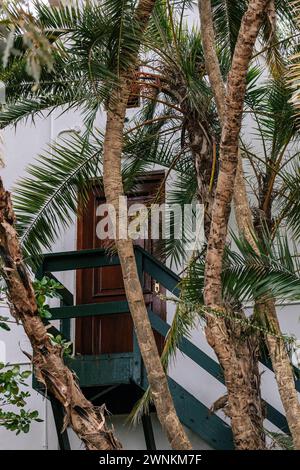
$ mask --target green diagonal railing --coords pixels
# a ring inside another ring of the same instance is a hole
[[[195,421],[202,421],[201,433],[203,438],[213,446],[217,444],[217,448],[232,448],[232,437],[231,432],[227,425],[216,415],[209,416],[208,409],[169,377],[170,387],[173,392],[175,406],[180,410],[179,415],[184,423],[196,432],[199,431],[199,426]],[[54,277],[52,273],[80,269],[87,269],[107,266],[118,265],[119,261],[117,256],[109,257],[103,249],[94,249],[50,254],[44,255],[41,266],[38,271],[38,276],[50,275]],[[61,321],[61,331],[69,337],[70,327],[70,319],[82,317],[108,315],[117,313],[121,314],[129,311],[128,303],[124,301],[79,305],[74,305],[73,295],[65,287],[62,293],[63,300],[60,307],[51,309],[52,319]],[[175,296],[179,296],[180,292],[179,284],[180,279],[177,275],[147,252],[139,247],[135,247],[136,258],[140,279],[143,279],[143,273],[147,273]],[[186,338],[182,338],[179,347],[181,351],[217,380],[224,384],[223,374],[219,364]],[[122,380],[127,381],[132,380],[145,389],[146,385],[139,349],[135,340],[133,354],[123,355],[122,359],[127,365],[128,376],[125,374]],[[104,380],[109,381],[109,376],[105,377],[105,356],[99,356],[97,360],[91,356],[71,359],[71,365],[80,376],[80,370],[84,375],[86,385],[89,380],[89,376],[83,365],[89,363],[94,386],[97,380],[97,368],[100,362],[103,369],[100,375]],[[289,432],[286,418],[279,411],[267,403],[267,419],[284,432]],[[149,318],[153,329],[165,337],[171,327],[152,311],[148,310]],[[260,360],[266,367],[271,368],[267,357]],[[296,380],[296,387],[300,392],[300,381]],[[121,357],[115,358],[121,361]]]

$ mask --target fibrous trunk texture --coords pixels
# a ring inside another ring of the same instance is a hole
[[[261,303],[257,302],[255,308],[261,319],[265,319],[266,330],[270,331],[270,334],[266,333],[266,342],[276,379],[282,403],[285,411],[288,424],[293,440],[293,445],[295,450],[300,450],[300,405],[297,391],[295,387],[295,380],[292,366],[287,352],[285,343],[282,336],[276,312],[275,301],[272,299]]]
[[[293,442],[294,449],[300,450],[300,404],[297,390],[296,389],[293,368],[291,362],[281,330],[276,311],[275,299],[271,297],[267,299],[257,299],[254,309],[257,317],[265,327],[265,341],[277,383],[280,396],[286,416]],[[272,230],[272,203],[270,199],[267,205],[263,204],[267,195],[264,187],[260,199],[260,216],[255,218],[254,224],[257,236],[263,240],[266,235],[263,229],[265,223]],[[256,253],[260,254],[254,239],[252,245],[254,244]]]
[[[216,51],[213,20],[210,0],[199,0],[199,6],[201,25],[202,39],[205,61],[205,65],[214,96],[220,121],[222,126],[225,118],[225,113],[226,91],[221,73],[220,67]],[[234,192],[233,196],[234,202],[235,215],[238,227],[251,245],[254,247],[253,238],[253,233],[252,216],[247,194],[244,176],[242,159],[239,151],[234,188]]]
[[[190,111],[186,111],[187,121],[187,129],[189,144],[194,161],[197,181],[197,198],[199,203],[204,205],[204,232],[207,239],[210,230],[211,216],[211,211],[213,202],[214,188],[211,184],[211,178],[214,178],[213,170],[214,148],[214,142],[208,138],[208,134],[200,120],[200,116]]]
[[[4,188],[0,177],[0,253],[2,261],[1,270],[7,286],[9,299],[13,316],[22,324],[32,346],[33,354],[32,361],[36,377],[61,404],[65,411],[65,424],[71,426],[74,431],[83,442],[88,450],[112,450],[121,448],[120,442],[114,437],[113,430],[106,425],[104,409],[94,407],[83,395],[72,372],[63,363],[61,347],[55,346],[51,343],[47,330],[39,316],[30,277],[23,262],[20,247],[15,228],[15,218],[11,201],[10,195]]]
[[[166,375],[161,363],[154,336],[150,323],[137,270],[132,240],[119,238],[119,227],[117,222],[116,234],[116,243],[122,269],[125,289],[128,302],[134,325],[135,331],[143,360],[146,369],[152,397],[157,411],[158,417],[163,428],[173,449],[182,450],[187,450],[192,448],[188,439],[178,418],[169,389]],[[104,142],[103,171],[104,188],[107,203],[112,204],[116,212],[117,220],[119,220],[119,197],[124,195],[121,171],[121,159],[123,144],[123,137],[124,123],[128,99],[130,95],[131,83],[134,78],[134,58],[137,62],[137,52],[135,57],[131,56],[132,62],[130,68],[120,73],[118,85],[112,93],[108,107],[106,129]],[[156,0],[140,0],[135,13],[135,21],[141,33],[145,31]]]
[[[225,408],[226,414],[230,417],[232,430],[236,449],[243,450],[256,450],[265,448],[265,439],[263,426],[264,412],[260,391],[260,375],[258,366],[259,348],[259,341],[253,337],[253,332],[236,321],[244,318],[243,311],[239,315],[235,315],[235,318],[225,320],[220,318],[218,320],[213,314],[207,318],[206,336],[208,342],[215,352],[223,369],[225,383],[227,390],[227,404]]]
[[[238,141],[241,125],[246,85],[246,76],[253,49],[268,1],[250,1],[247,11],[243,18],[228,80],[228,89],[226,94],[215,49],[214,33],[211,6],[211,1],[199,0],[202,37],[206,67],[215,98],[222,127],[220,158],[220,166],[212,214],[212,220],[207,253],[205,287],[205,304],[211,308],[222,312],[222,286],[221,279],[223,256],[232,197],[235,191],[236,215],[245,223],[249,216],[246,191],[238,145]],[[234,323],[210,315],[207,321],[206,335],[209,343],[214,349],[224,370],[225,381],[228,391],[228,407],[236,448],[241,449],[255,449],[264,448],[263,418],[258,367],[258,338],[251,332],[241,332],[241,340],[236,333]],[[251,229],[247,226],[247,233]]]
[[[197,202],[204,205],[204,230],[206,238],[208,238],[211,219],[211,211],[213,199],[214,188],[214,184],[211,184],[211,179],[215,180],[214,162],[215,152],[215,145],[213,137],[209,136],[210,132],[208,126],[200,112],[191,106],[188,99],[188,85],[183,76],[172,68],[165,67],[164,74],[172,78],[172,84],[170,85],[172,92],[176,97],[184,118],[182,129],[182,148],[185,144],[186,137],[187,135],[187,141],[186,145],[190,148],[193,158],[197,183]],[[199,67],[199,73],[203,68],[202,63]]]
[[[248,9],[243,18],[228,78],[225,108],[220,149],[220,166],[212,215],[212,220],[210,236],[208,243],[205,278],[205,301],[208,306],[220,307],[222,303],[222,285],[221,281],[222,265],[225,244],[236,173],[239,148],[239,136],[241,128],[246,87],[246,77],[253,50],[262,23],[264,12],[270,0],[253,0],[249,2]]]

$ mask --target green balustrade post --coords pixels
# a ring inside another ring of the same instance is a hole
[[[147,450],[156,450],[156,446],[154,434],[152,425],[151,416],[150,414],[146,415],[146,414],[142,416],[142,422],[145,440]]]
[[[63,337],[68,341],[72,340],[71,339],[71,319],[62,319],[64,320],[60,320],[60,330],[62,334]],[[62,306],[66,306],[67,304],[63,301],[61,301],[60,305]]]
[[[136,335],[134,328],[133,329],[133,362],[134,360],[133,367],[133,379],[136,384],[140,385],[142,378],[142,369],[143,367],[141,354]],[[135,249],[135,255],[138,273],[142,288],[143,290],[144,284],[143,260],[143,254]]]
[[[51,395],[50,400],[51,404],[56,428],[59,446],[60,451],[61,450],[71,450],[71,448],[68,436],[67,429],[62,432],[64,425],[64,411],[62,405],[52,396]]]

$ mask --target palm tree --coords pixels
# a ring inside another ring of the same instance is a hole
[[[297,447],[298,432],[297,427],[298,420],[297,417],[297,411],[299,407],[297,393],[295,388],[292,368],[290,362],[276,316],[276,310],[274,311],[275,302],[269,299],[267,303],[269,322],[272,334],[266,335],[266,339],[278,384],[283,403],[286,410],[288,420],[294,439],[294,446]],[[243,204],[246,210],[247,215],[245,222],[240,223],[239,226],[244,235],[247,235],[247,239],[257,253],[261,253],[258,249],[256,241],[253,235],[254,231],[251,212],[247,198]],[[267,50],[271,70],[274,76],[279,76],[275,74],[274,61],[274,56],[277,61],[277,67],[279,66],[278,51],[274,54]],[[285,114],[281,123],[275,128],[282,130],[288,127],[293,129],[293,124],[290,119],[286,120],[287,116]],[[255,351],[255,343],[258,350],[258,340],[257,335],[253,335],[252,342],[252,347]],[[237,201],[241,196],[241,187],[236,183],[238,194]],[[288,98],[283,96],[283,100],[280,104],[282,109]],[[280,58],[280,63],[281,71],[284,66],[284,60]],[[209,65],[213,63],[212,56],[209,56]],[[207,17],[203,23],[208,24]],[[173,69],[172,76],[177,75]],[[289,20],[289,9],[286,16]],[[280,151],[280,159],[284,156]],[[224,92],[221,89],[221,99]],[[262,98],[259,92],[256,96]],[[258,394],[258,405],[260,401],[260,397]],[[258,234],[261,238],[261,229]],[[265,312],[261,321],[266,316]],[[206,9],[208,4],[204,2]],[[267,105],[264,101],[265,109]],[[258,209],[262,211],[262,206]],[[215,72],[214,77],[218,76]],[[258,299],[255,303],[259,304]],[[246,195],[242,194],[244,199]],[[260,173],[262,178],[265,177]],[[258,428],[262,428],[262,424]]]
[[[286,72],[285,58],[287,53],[281,54],[278,49],[280,42],[277,37],[276,16],[280,17],[282,22],[292,21],[292,9],[284,11],[285,5],[276,5],[277,12],[273,3],[273,10],[272,19],[275,24],[271,29],[272,41],[268,41],[267,46],[262,50],[270,64],[270,71],[276,80],[261,107],[257,107],[255,111],[250,107],[258,126],[265,151],[266,164],[270,165],[265,174],[260,171],[256,171],[257,175],[261,176],[264,188],[256,188],[260,195],[259,212],[269,227],[272,223],[272,196],[275,180],[278,175],[277,171],[285,157],[287,147],[294,135],[294,124],[291,119],[291,107],[288,103],[289,96],[281,76]],[[268,317],[273,332],[277,331],[278,338],[276,340],[274,335],[266,336],[266,341],[276,377],[281,397],[293,437],[295,449],[299,447],[299,437],[300,407],[297,392],[294,385],[293,372],[285,345],[280,339],[280,329],[274,301],[269,299],[267,303],[257,301],[257,311],[261,312],[262,317]],[[244,221],[236,217],[240,231],[246,235],[249,242],[253,244],[254,225],[252,220],[251,211],[247,210],[248,215]],[[272,136],[272,150],[270,158],[266,155],[267,143],[270,138],[271,123],[273,119],[275,132]],[[261,110],[269,111],[268,124],[267,124],[269,135],[266,131],[266,120],[260,117]],[[249,207],[248,198],[239,191],[239,199],[245,201],[244,206]],[[277,113],[280,109],[282,120],[278,117],[274,117],[274,105],[278,106]],[[200,2],[201,9],[208,9],[208,15],[211,15],[207,2]],[[207,11],[201,12],[206,24],[208,23]],[[256,220],[255,227],[261,237],[261,228]],[[269,35],[267,23],[263,30],[264,35]],[[212,44],[214,44],[214,38],[212,33]],[[236,181],[235,191],[238,186]],[[214,62],[210,61],[209,66]],[[284,13],[285,21],[282,17]],[[270,16],[270,10],[267,15]],[[214,78],[218,75],[214,74]]]
[[[103,150],[103,182],[107,202],[114,205],[118,214],[119,196],[123,195],[123,185],[121,175],[121,160],[124,120],[131,88],[130,84],[135,72],[135,64],[137,61],[142,35],[147,25],[156,1],[143,0],[139,2],[134,11],[132,1],[125,4],[111,0],[100,6],[88,4],[86,9],[60,7],[52,10],[42,6],[39,11],[41,24],[55,18],[59,24],[67,23],[69,27],[72,20],[82,21],[79,28],[90,24],[93,32],[81,30],[81,38],[74,36],[75,42],[74,49],[71,49],[71,54],[78,54],[78,45],[81,49],[81,65],[86,61],[83,69],[79,68],[75,71],[77,95],[78,90],[77,83],[86,73],[95,92],[90,107],[90,99],[87,99],[85,104],[88,108],[86,115],[87,132],[92,129],[95,115],[105,96],[107,108],[107,127],[103,142],[89,161],[89,165],[84,165],[85,173],[95,167],[99,159],[99,152]],[[147,372],[152,395],[160,421],[168,436],[171,446],[175,449],[190,449],[191,447],[176,413],[168,386],[166,376],[161,363],[145,305],[136,266],[132,242],[117,239],[116,244],[123,273],[125,289],[135,328],[136,335]],[[98,54],[97,45],[105,37],[105,46],[100,45],[102,56],[107,61],[104,75],[109,78],[99,88],[95,82],[99,60],[101,69],[101,58]],[[58,53],[56,81],[61,73],[66,77],[63,67],[64,55]],[[73,179],[83,178],[83,171],[72,171]],[[57,231],[53,225],[48,233],[48,241]],[[57,200],[52,199],[47,205],[48,209],[56,206]],[[82,49],[84,40],[89,43],[88,54]],[[87,97],[91,94],[85,83],[83,94]],[[86,196],[86,189],[82,187],[80,198]],[[84,101],[76,95],[76,106]],[[73,209],[75,201],[73,199],[68,206]],[[63,33],[65,37],[71,31],[65,29]],[[44,225],[41,217],[36,225]],[[48,87],[53,92],[53,81]],[[109,62],[105,56],[109,50]],[[59,31],[54,33],[56,37],[60,35]],[[26,229],[22,236],[27,237]],[[67,103],[71,99],[67,96]],[[66,46],[64,53],[68,52]],[[79,169],[82,170],[82,162]]]
[[[298,149],[292,150],[299,136],[295,124],[292,107],[289,101],[291,96],[286,83],[282,78],[278,78],[268,83],[268,88],[261,97],[259,104],[255,97],[249,99],[249,106],[254,115],[260,137],[263,144],[264,152],[262,159],[265,163],[265,168],[254,159],[250,148],[249,158],[260,176],[256,184],[258,199],[258,209],[254,215],[254,225],[257,236],[261,237],[265,231],[270,234],[269,238],[274,238],[276,232],[281,231],[292,216],[292,208],[286,199],[279,213],[276,198],[277,189],[280,195],[286,185],[286,167],[293,168],[290,176],[293,181],[297,174]],[[299,433],[300,405],[297,392],[294,385],[294,375],[285,343],[273,336],[266,336],[266,343],[275,374],[282,402],[285,409],[295,448],[299,447]],[[280,337],[280,328],[276,313],[275,301],[270,298],[266,303],[263,298],[256,302],[256,312],[261,315],[263,321],[267,321],[272,331]],[[268,122],[261,113],[262,109],[268,113]]]
[[[239,137],[242,121],[244,101],[246,90],[246,78],[253,51],[263,20],[263,14],[269,1],[250,2],[248,8],[242,19],[227,81],[227,87],[226,98],[224,91],[222,96],[215,94],[220,100],[219,113],[222,123],[222,133],[220,147],[220,166],[212,212],[212,218],[206,256],[204,296],[205,304],[212,310],[227,312],[222,298],[222,275],[223,257],[226,240],[230,209],[234,188],[239,155]],[[236,367],[237,357],[243,357],[242,351],[236,340],[236,332],[226,328],[226,321],[222,318],[216,318],[208,316],[206,331],[206,336],[209,343],[214,349],[225,372],[225,381],[228,392],[228,403],[236,447],[243,449],[251,449],[264,448],[264,438],[261,430],[263,419],[261,408],[261,398],[249,376],[248,369]],[[200,1],[200,16],[205,13],[205,4]],[[202,18],[202,30],[205,38],[205,18]],[[215,70],[208,73],[212,81]],[[257,347],[254,343],[254,363],[256,363],[255,354]],[[223,82],[218,69],[218,78]],[[210,58],[207,53],[207,66]],[[211,30],[206,35],[214,34]],[[250,363],[247,357],[245,364]],[[211,8],[208,1],[206,7]],[[254,410],[251,414],[250,409]]]
[[[105,415],[105,408],[96,408],[84,396],[72,372],[64,364],[61,346],[53,345],[48,334],[47,329],[40,317],[31,278],[23,259],[20,245],[15,225],[15,216],[10,193],[6,191],[0,177],[0,243],[1,263],[0,268],[1,276],[6,285],[6,294],[14,316],[23,326],[32,346],[33,354],[32,360],[36,376],[52,395],[63,407],[65,414],[65,425],[70,425],[89,450],[107,450],[118,449],[122,446],[115,437],[112,429],[107,425]],[[11,19],[13,27],[19,26],[25,19],[20,20],[20,10],[12,6],[12,12],[8,11],[7,25]],[[29,23],[27,28],[33,32],[35,27],[34,23]],[[48,45],[48,41],[41,37],[41,42]],[[35,413],[25,419],[36,418]],[[10,32],[4,29],[4,35]]]
[[[146,370],[151,392],[158,416],[163,428],[166,432],[172,448],[179,450],[187,450],[192,448],[176,413],[171,394],[169,389],[165,372],[161,363],[154,336],[149,319],[139,278],[132,240],[119,238],[119,226],[117,222],[116,233],[116,245],[121,265],[125,290],[139,346]],[[127,106],[131,91],[131,84],[135,77],[135,67],[138,61],[140,37],[147,27],[150,17],[155,5],[155,0],[140,0],[133,15],[133,21],[136,25],[136,44],[130,48],[127,43],[119,52],[123,58],[127,56],[130,61],[128,65],[122,69],[118,70],[118,82],[112,91],[108,105],[107,118],[103,149],[103,175],[104,189],[107,203],[112,204],[115,210],[117,220],[119,220],[119,198],[124,195],[121,167],[121,157],[122,153],[124,124]]]
[[[118,75],[108,71],[107,62],[108,51],[115,51],[113,39],[99,12],[93,18],[93,26],[103,39],[93,51],[97,60],[90,54],[87,68],[86,52],[96,40],[88,26],[92,17],[74,8],[68,16],[64,9],[52,11],[40,6],[40,21],[49,28],[55,24],[57,30],[75,31],[73,47],[68,47],[68,57],[56,50],[56,70],[51,73],[43,71],[38,91],[32,93],[32,85],[24,73],[19,59],[12,62],[5,72],[8,77],[8,101],[13,102],[0,117],[3,125],[18,121],[44,109],[52,109],[64,103],[73,107],[83,105],[88,132],[86,136],[70,138],[51,149],[51,163],[46,153],[30,171],[33,176],[22,182],[16,200],[21,222],[20,229],[27,252],[40,251],[41,244],[50,244],[60,228],[56,216],[68,225],[70,213],[77,210],[77,188],[81,187],[82,197],[86,197],[89,178],[99,174],[98,168],[103,156],[103,136],[99,133],[92,134],[91,130],[96,111],[118,81]],[[150,71],[138,77],[144,99],[144,105],[140,113],[125,129],[123,148],[124,163],[123,180],[127,187],[137,172],[145,170],[153,162],[165,165],[168,171],[175,170],[179,176],[177,187],[169,197],[183,204],[197,197],[206,204],[205,232],[209,234],[211,218],[210,214],[218,171],[218,157],[220,130],[212,94],[205,78],[204,56],[199,34],[195,31],[187,32],[182,21],[182,10],[166,16],[166,6],[158,2],[143,41],[156,55],[153,60],[147,58],[140,62]],[[259,330],[250,328],[242,312],[243,297],[240,293],[240,302],[235,301],[230,318],[223,321],[230,337],[230,346],[237,351],[236,371],[247,370],[249,379],[247,400],[256,402],[255,413],[248,417],[256,429],[255,444],[261,446],[263,437],[258,365]],[[215,17],[218,43],[222,44],[222,50],[218,53],[222,76],[226,77],[231,65],[231,54],[227,49],[233,50],[240,24],[247,7],[247,1],[228,12],[236,19],[228,30],[220,23],[225,17],[222,12],[225,2],[215,1]],[[258,104],[267,87],[254,85],[259,74],[254,67],[247,75],[248,88],[245,103],[251,111],[251,100],[256,99],[256,114],[264,116],[263,106],[259,109]],[[165,347],[166,358],[182,334],[195,323],[188,309],[180,308],[176,319],[182,318],[181,331],[176,331],[176,321]],[[224,293],[230,286],[240,284],[248,294],[260,265],[256,258],[256,267],[249,278],[239,270],[240,278],[228,278],[229,287],[222,276],[222,297],[227,307],[231,307]],[[272,285],[268,280],[278,279],[265,270],[264,284],[276,299],[282,292],[291,299],[288,289],[281,287],[288,282],[284,271],[279,272],[281,283]],[[164,247],[166,255],[171,255],[178,263],[184,253],[182,244],[172,241]],[[187,275],[187,281],[198,279],[197,297],[201,307],[203,279],[197,269],[195,277]],[[233,428],[239,446],[251,447],[254,440],[239,439],[239,430],[233,420]],[[252,162],[251,151],[243,142],[240,146],[243,154]],[[244,242],[241,246],[247,261],[254,255]],[[245,401],[237,399],[235,403],[238,417]],[[297,295],[297,276],[294,270],[293,296]],[[268,51],[269,61],[274,71],[274,55]],[[259,255],[263,250],[254,239],[254,248]],[[294,387],[293,377],[289,376],[286,387]],[[274,332],[268,323],[262,326],[266,332]],[[32,208],[31,198],[35,193],[36,206]],[[247,341],[238,341],[241,334],[246,335]],[[188,294],[181,300],[186,303],[190,301]],[[262,298],[269,292],[260,288]],[[286,219],[290,207],[285,203]],[[89,36],[83,40],[83,35],[87,30]],[[258,175],[258,181],[265,175],[261,172]],[[98,92],[91,96],[90,88]],[[216,342],[215,349],[223,346]],[[87,78],[86,82],[80,79],[83,75]],[[125,59],[121,69],[127,65]],[[53,176],[49,182],[49,172]],[[269,255],[269,247],[265,259]]]
[[[294,441],[295,448],[299,448],[299,438],[300,406],[294,385],[293,374],[289,359],[283,342],[279,345],[280,341],[272,336],[267,335],[266,340],[280,392]],[[219,111],[222,120],[224,119],[225,113],[225,102],[229,106],[226,100],[225,91],[222,78],[219,69],[218,60],[215,51],[214,36],[212,16],[212,12],[210,2],[205,2],[199,1],[200,14],[202,23],[202,27],[206,49],[206,62]],[[254,231],[251,214],[246,194],[241,185],[242,179],[240,175],[241,164],[237,164],[238,173],[235,187],[239,197],[235,197],[235,204],[239,198],[243,201],[243,205],[246,210],[246,218],[240,218],[240,212],[236,211],[238,225],[253,245],[253,236],[251,235]],[[263,301],[257,303],[257,311],[260,311],[262,317],[268,317],[272,330],[277,332],[279,337],[280,329],[276,314],[276,310],[274,302],[270,299],[267,303]],[[274,4],[272,4],[272,21],[274,21],[276,13]],[[273,74],[278,70],[278,60],[275,69],[273,66]],[[280,68],[283,69],[282,62],[280,62]],[[237,52],[238,44],[237,42],[235,52]],[[270,16],[270,9],[266,11]],[[230,107],[234,106],[231,102]],[[228,87],[227,100],[229,92]]]

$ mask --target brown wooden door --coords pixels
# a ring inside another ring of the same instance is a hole
[[[76,352],[83,354],[97,354],[131,352],[133,348],[133,327],[130,313],[125,313],[98,317],[88,317],[76,320]],[[102,268],[78,270],[76,281],[76,298],[77,304],[85,304],[103,302],[122,301],[126,300],[121,269],[121,266],[108,266]],[[105,201],[103,194],[96,186],[90,195],[88,204],[78,222],[78,233],[77,250],[105,247],[106,241],[101,241],[96,235],[96,226],[99,220],[96,214],[97,207]],[[128,204],[139,203],[148,204],[152,202],[164,178],[164,172],[153,172],[138,179],[133,193],[127,194]],[[150,276],[144,274],[144,295],[146,303],[153,311],[164,319],[166,318],[166,306],[165,301],[155,294],[154,287],[155,282]],[[155,252],[156,244],[150,237],[146,240],[140,239],[134,242],[151,253]],[[161,352],[163,344],[163,339],[160,335],[155,334],[158,347]],[[160,202],[165,199],[163,193],[160,198]]]

